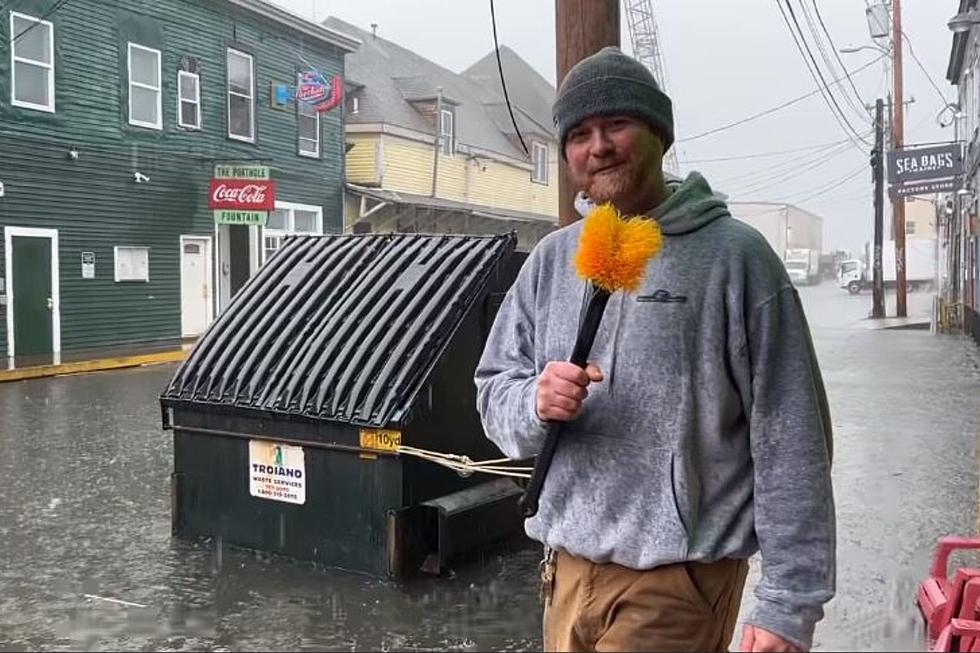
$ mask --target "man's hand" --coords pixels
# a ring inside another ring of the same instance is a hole
[[[747,623],[744,627],[740,648],[740,651],[749,652],[799,653],[801,650],[797,646],[770,632]]]
[[[536,410],[539,418],[546,421],[570,421],[576,418],[581,411],[582,403],[588,395],[587,387],[590,383],[603,381],[603,374],[599,368],[590,364],[584,370],[573,363],[552,361],[548,363],[538,378],[536,396]]]

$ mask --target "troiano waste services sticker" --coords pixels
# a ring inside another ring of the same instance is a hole
[[[291,446],[269,441],[249,440],[249,461],[250,495],[259,498],[304,505],[306,493],[306,479],[304,450],[297,446]]]

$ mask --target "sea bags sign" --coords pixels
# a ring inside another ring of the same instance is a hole
[[[911,148],[888,152],[889,180],[895,194],[902,195],[909,194],[904,191],[915,188],[915,192],[929,192],[933,185],[937,187],[932,192],[953,188],[952,180],[963,174],[963,163],[962,150],[959,144],[953,143],[938,146]]]
[[[275,210],[275,182],[270,180],[268,167],[260,166],[240,166],[220,165],[215,167],[215,174],[209,186],[209,208],[213,210],[216,224],[256,225],[265,226],[269,211]]]

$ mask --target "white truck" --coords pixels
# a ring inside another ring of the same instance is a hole
[[[784,260],[784,264],[791,281],[796,285],[809,285],[813,283],[819,283],[820,277],[819,273],[820,257],[820,252],[810,249],[787,249]]]
[[[911,239],[906,241],[906,273],[907,287],[910,292],[929,287],[934,283],[936,271],[936,240]],[[857,294],[866,289],[871,289],[873,285],[873,251],[870,243],[866,243],[864,250],[864,260],[853,259],[842,261],[838,273],[838,287],[848,290],[852,294]],[[882,255],[882,266],[884,285],[887,289],[894,287],[896,279],[895,241],[883,242]]]

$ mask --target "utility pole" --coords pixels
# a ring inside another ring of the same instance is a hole
[[[556,22],[556,79],[559,87],[567,73],[575,64],[606,46],[620,46],[620,0],[555,0]],[[575,191],[568,177],[563,157],[559,154],[559,226],[566,226],[580,218],[574,206]]]
[[[897,151],[904,147],[904,95],[903,62],[903,38],[901,8],[901,0],[893,0],[892,29],[893,79],[893,148]],[[898,317],[907,317],[906,241],[905,208],[905,198],[899,195],[894,202],[894,218],[896,273],[896,308]]]
[[[884,109],[883,102],[880,98],[876,100],[875,113],[875,148],[872,159],[874,182],[874,210],[875,208],[873,243],[873,297],[872,318],[880,319],[885,317],[882,259],[883,241],[884,185]]]

